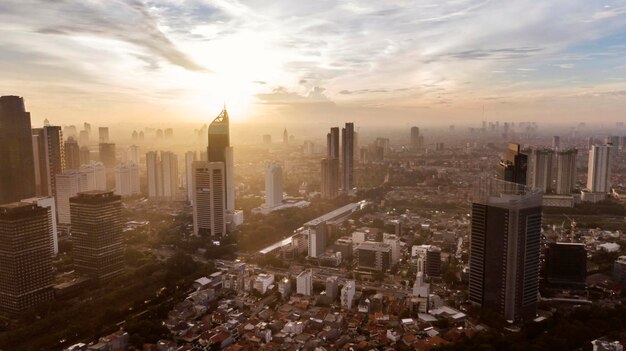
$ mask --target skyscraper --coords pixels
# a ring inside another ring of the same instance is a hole
[[[412,126],[410,132],[410,147],[411,151],[418,151],[419,149],[419,135],[420,137],[419,131],[419,127],[415,126]]]
[[[49,196],[47,197],[39,197],[24,199],[20,202],[34,204],[44,208],[48,209],[49,227],[50,237],[52,238],[53,254],[56,255],[58,254],[58,239],[57,214],[55,201],[54,197]]]
[[[98,128],[99,136],[99,143],[108,143],[109,141],[109,131],[108,127],[100,127]]]
[[[525,185],[527,184],[527,178],[528,156],[525,154],[521,153],[521,147],[519,144],[509,143],[507,151],[504,156],[499,165],[499,179],[509,182]]]
[[[233,177],[233,150],[230,146],[229,116],[225,108],[211,123],[208,130],[208,146],[207,148],[208,162],[222,162],[224,165],[224,179],[225,203],[227,211],[234,211],[235,199]]]
[[[109,280],[123,273],[124,266],[122,232],[123,225],[121,215],[121,196],[114,195],[112,191],[90,191],[81,193],[70,199],[74,266],[77,273],[101,281]]]
[[[65,169],[79,169],[81,164],[80,153],[80,147],[76,141],[73,137],[69,137],[65,142],[64,146],[65,162]]]
[[[557,161],[556,191],[557,195],[569,195],[573,192],[576,185],[576,174],[577,166],[576,168],[577,149],[569,149],[567,150],[559,150],[556,155]]]
[[[470,272],[469,279],[469,298],[470,302],[495,312],[510,321],[528,320],[534,318],[536,313],[539,276],[541,229],[541,214],[542,194],[540,190],[496,179],[481,179],[476,189],[472,204],[472,212],[469,261]]]
[[[35,168],[32,143],[30,113],[26,112],[23,99],[16,96],[1,96],[0,101],[0,204],[13,202],[34,196],[36,192],[35,181]]]
[[[321,160],[321,189],[322,197],[327,198],[335,198],[339,192],[340,181],[339,156],[339,127],[333,127],[327,135],[327,158]]]
[[[80,191],[99,190],[103,191],[107,190],[107,178],[105,166],[100,162],[93,161],[86,164],[81,165],[80,172],[85,175],[84,182],[84,189]]]
[[[344,128],[342,130],[342,180],[342,189],[344,193],[349,193],[352,189],[354,185],[353,183],[354,163],[354,123],[346,123]]]
[[[288,145],[289,141],[289,138],[288,133],[286,128],[285,127],[283,134],[283,143],[284,145]]]
[[[558,136],[553,136],[552,146],[553,150],[557,151],[560,147],[560,137]]]
[[[54,280],[52,269],[53,242],[49,229],[50,224],[48,209],[32,204],[16,202],[0,206],[0,314],[9,317],[16,317],[26,310],[36,305],[53,299],[53,284]]]
[[[265,199],[266,197],[265,205],[270,208],[277,206],[281,204],[283,199],[283,188],[282,169],[280,164],[275,162],[270,162],[267,166],[266,170],[265,185]]]
[[[607,145],[601,146],[597,145],[593,145],[590,151],[589,156],[587,187],[590,192],[595,193],[608,193],[611,189],[611,183],[610,179],[611,175],[611,146]]]
[[[81,165],[89,163],[91,160],[91,153],[89,147],[85,146],[81,146],[83,147],[80,147],[80,163]]]
[[[540,189],[545,193],[550,193],[553,191],[552,180],[552,163],[554,151],[549,149],[537,149],[533,150],[532,159],[532,187]]]
[[[77,170],[72,170],[70,169],[58,175],[56,184],[57,188],[56,193],[57,193],[56,200],[58,223],[62,226],[67,226],[71,224],[70,207],[70,198],[76,196],[77,193],[88,190],[88,174]]]
[[[193,206],[193,195],[194,191],[193,184],[193,162],[197,160],[196,151],[188,151],[185,155],[185,175],[187,194],[187,199]]]
[[[140,194],[139,173],[139,169],[137,165],[131,161],[123,163],[119,164],[115,169],[115,181],[116,179],[115,193],[124,197]]]
[[[128,155],[127,159],[137,165],[139,165],[140,159],[140,150],[139,146],[135,145],[131,145],[128,149]]]
[[[35,172],[37,192],[39,196],[56,196],[56,175],[62,173],[65,168],[65,157],[64,146],[61,127],[57,126],[45,126],[41,128],[32,129],[33,137],[33,150],[35,161]]]
[[[114,143],[99,143],[99,156],[100,160],[104,165],[107,170],[114,169],[116,164],[115,145]]]
[[[151,151],[146,154],[147,178],[148,186],[148,198],[155,199],[159,198],[162,191],[162,183],[161,179],[162,175],[160,160],[157,152],[153,151]]]
[[[204,236],[218,236],[226,234],[226,222],[225,218],[226,206],[224,176],[224,162],[216,162],[194,161],[193,166],[193,216],[194,234]]]
[[[151,151],[146,154],[146,159],[148,182],[148,195],[150,199],[157,200],[172,201],[178,199],[178,156],[171,152],[161,152],[159,157],[157,152]]]

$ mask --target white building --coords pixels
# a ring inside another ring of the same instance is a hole
[[[116,189],[115,193],[122,196],[129,196],[136,195],[140,193],[139,174],[139,170],[138,165],[129,160],[128,162],[120,164],[115,168],[115,173]]]
[[[132,145],[128,148],[127,153],[127,160],[134,163],[134,164],[139,165],[140,159],[140,151],[139,146],[135,145]]]
[[[397,235],[384,233],[383,236],[383,243],[388,244],[391,248],[391,261],[392,259],[391,265],[393,265],[397,264],[400,259],[401,251],[401,247],[400,240]]]
[[[161,152],[159,157],[157,152],[151,151],[146,154],[146,160],[148,184],[148,198],[155,200],[173,201],[177,199],[178,195],[178,156],[171,152]]]
[[[80,168],[80,172],[86,175],[85,182],[84,191],[96,190],[105,191],[107,190],[106,185],[106,169],[102,162],[92,161],[90,163],[81,165]]]
[[[341,291],[341,297],[340,295],[341,303],[341,307],[345,309],[351,309],[353,305],[353,302],[356,290],[356,286],[355,281],[347,281],[343,287]]]
[[[274,283],[274,275],[272,274],[268,274],[262,273],[258,275],[257,276],[254,281],[254,289],[258,291],[263,294],[267,291],[268,287]]]
[[[310,270],[305,270],[300,273],[297,277],[297,293],[302,295],[311,296],[312,294],[312,271]]]
[[[352,233],[352,240],[354,245],[357,246],[357,245],[366,241],[366,233],[363,231],[356,231]]]
[[[56,178],[57,196],[56,202],[57,208],[58,222],[59,224],[68,225],[71,223],[70,216],[70,206],[69,199],[75,196],[79,192],[90,190],[93,190],[87,188],[88,178],[88,174],[75,170],[68,170],[61,174],[58,174]]]
[[[266,207],[272,208],[277,206],[281,204],[283,200],[283,184],[282,169],[280,164],[275,162],[270,162],[267,166],[266,170],[265,185],[265,203]]]
[[[37,197],[25,199],[20,201],[26,203],[36,204],[41,207],[48,208],[49,210],[48,214],[50,223],[49,229],[50,231],[50,236],[53,243],[53,247],[54,255],[58,255],[58,242],[57,219],[57,214],[55,201],[54,197]]]
[[[611,184],[610,180],[611,174],[611,146],[607,145],[600,146],[594,144],[589,152],[587,187],[586,191],[582,193],[582,200],[585,201],[595,202],[604,200],[611,189]]]
[[[423,269],[424,265],[421,257],[418,260],[416,279],[414,283],[413,290],[413,296],[419,299],[419,312],[424,313],[428,312],[429,285],[429,284],[424,282],[424,274]]]

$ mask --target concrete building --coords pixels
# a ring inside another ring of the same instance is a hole
[[[528,155],[521,152],[521,145],[512,143],[509,143],[508,148],[502,160],[500,161],[499,166],[498,179],[506,181],[526,185],[527,181]]]
[[[140,194],[140,187],[139,168],[136,164],[131,161],[127,161],[129,162],[119,164],[115,169],[115,180],[116,188],[115,193],[124,197],[136,195]]]
[[[424,282],[424,273],[423,269],[424,265],[423,260],[420,256],[418,259],[416,278],[413,287],[413,296],[418,299],[416,301],[418,304],[418,311],[421,313],[427,313],[428,309],[430,293],[430,284]]]
[[[366,241],[366,242],[359,244],[356,249],[356,257],[358,269],[363,269],[384,272],[388,270],[391,266],[392,260],[391,258],[392,254],[392,249],[388,244],[377,242]]]
[[[178,156],[171,152],[161,152],[160,155],[153,151],[146,153],[146,161],[148,181],[148,197],[153,200],[162,201],[173,201],[178,199]]]
[[[127,151],[127,161],[133,162],[134,164],[139,165],[140,163],[140,150],[139,146],[135,145],[130,145]]]
[[[75,196],[80,192],[88,190],[88,175],[77,170],[66,170],[64,173],[57,175],[56,180],[57,192],[56,203],[56,207],[58,219],[58,224],[66,226],[70,225],[71,221],[70,208],[70,198]]]
[[[79,169],[81,164],[80,153],[80,148],[74,137],[70,137],[65,141],[64,145],[65,165],[65,169]]]
[[[18,202],[0,205],[0,269],[0,315],[11,318],[19,317],[21,313],[34,306],[53,299],[53,286],[54,280],[52,266],[53,243],[49,228],[49,210],[34,204]]]
[[[477,305],[492,310],[509,321],[529,320],[535,318],[537,305],[537,295],[539,283],[539,268],[540,260],[542,195],[540,189],[532,189],[523,185],[490,178],[482,178],[475,188],[475,193],[473,198],[469,260],[470,271],[469,280],[469,301]]]
[[[345,194],[351,192],[354,186],[354,151],[355,139],[354,124],[350,122],[345,124],[345,126],[342,130],[342,155],[341,153],[342,161],[342,175],[341,182],[342,190]]]
[[[33,149],[34,157],[36,187],[38,196],[56,196],[56,175],[62,173],[65,169],[65,145],[63,141],[62,131],[60,126],[45,126],[42,128],[36,128],[32,130]]]
[[[267,166],[266,170],[265,183],[265,207],[272,208],[282,204],[283,200],[283,179],[282,168],[280,164],[275,162],[270,162]]]
[[[262,273],[258,275],[257,275],[254,281],[254,289],[258,291],[262,294],[265,294],[271,284],[272,285],[274,282],[274,275],[272,274],[268,274]]]
[[[431,246],[427,249],[426,256],[425,275],[430,278],[435,277],[441,277],[441,264],[442,266],[441,257],[441,248],[435,246]]]
[[[57,218],[57,214],[55,200],[53,197],[36,197],[34,198],[24,199],[20,202],[38,205],[40,207],[48,209],[49,229],[51,239],[52,237],[53,254],[57,255],[59,250],[58,245],[58,235]]]
[[[341,307],[345,309],[351,309],[353,306],[354,302],[354,298],[356,291],[356,285],[355,281],[346,281],[345,285],[343,287],[342,286],[340,299],[341,303]]]
[[[597,202],[605,199],[611,190],[611,152],[612,146],[608,145],[601,146],[597,145],[593,145],[589,153],[588,175],[587,180],[587,187],[581,195],[583,201],[593,202]]]
[[[185,153],[185,183],[187,191],[187,199],[189,203],[193,205],[193,197],[194,193],[193,180],[193,162],[197,161],[197,153],[194,151],[189,151]]]
[[[312,286],[312,271],[310,270],[305,270],[300,273],[297,277],[297,288],[296,290],[298,294],[302,294],[307,296],[311,296],[313,287]]]
[[[569,149],[556,152],[557,173],[556,176],[556,195],[571,195],[576,186],[576,180],[577,166],[576,162],[577,154],[577,149]]]
[[[278,284],[278,291],[281,295],[282,298],[285,299],[289,297],[291,293],[291,282],[288,278],[284,277],[286,278],[281,279]]]
[[[121,212],[121,196],[115,194],[111,191],[86,191],[70,199],[74,265],[76,272],[82,275],[103,282],[123,274],[124,265],[122,230],[123,226]]]
[[[331,276],[326,278],[326,286],[325,290],[326,294],[331,300],[331,301],[335,301],[337,299],[338,295],[338,277],[336,276]]]
[[[99,143],[108,143],[109,141],[109,128],[107,127],[100,127],[98,128],[99,136]]]
[[[327,157],[321,161],[321,187],[322,197],[327,198],[335,198],[339,193],[339,189],[341,181],[339,166],[339,127],[333,127],[327,135]]]
[[[106,177],[107,179],[106,170],[104,166],[101,162],[94,161],[80,166],[80,172],[85,175],[85,182],[84,191],[93,190],[106,191],[107,189]]]
[[[193,163],[193,186],[194,190],[193,199],[193,214],[194,234],[204,236],[220,236],[226,234],[226,220],[225,216],[226,210],[225,201],[224,162],[213,162],[197,161]]]
[[[558,243],[550,243],[547,248],[545,253],[546,263],[545,275],[547,283],[554,287],[576,289],[584,289],[586,285],[587,263],[586,265],[587,255],[584,243],[568,243],[560,242]]]
[[[544,194],[551,193],[553,192],[552,175],[554,151],[549,149],[537,149],[533,151],[531,160],[532,166],[532,182],[531,184],[533,188],[537,188],[542,190]]]
[[[391,249],[391,267],[399,262],[401,253],[401,242],[398,236],[393,234],[383,233],[383,243],[389,245]]]

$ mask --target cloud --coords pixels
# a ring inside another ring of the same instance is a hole
[[[329,104],[333,104],[324,93],[326,89],[321,87],[314,87],[303,95],[296,92],[290,91],[284,87],[276,87],[269,93],[256,94],[257,99],[263,104],[287,105],[294,104],[321,104],[325,105]]]

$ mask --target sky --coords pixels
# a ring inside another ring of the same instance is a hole
[[[0,5],[0,94],[23,96],[35,122],[47,118],[58,125],[87,121],[107,123],[202,123],[210,121],[226,105],[234,123],[330,123],[350,120],[360,124],[471,124],[482,120],[609,123],[626,120],[626,1],[560,0],[541,1],[531,0],[498,1],[468,0],[373,1],[161,0],[1,0]]]

